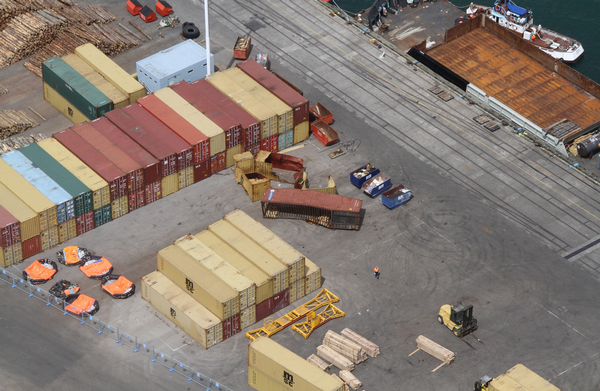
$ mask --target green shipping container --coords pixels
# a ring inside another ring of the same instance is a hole
[[[108,204],[94,211],[94,218],[95,226],[96,228],[102,225],[111,221],[112,219],[112,211],[111,204]]]
[[[93,209],[93,195],[91,190],[36,143],[33,143],[19,149],[19,151],[28,158],[39,168],[73,197],[74,201],[75,215],[78,216]]]
[[[96,87],[63,60],[59,57],[53,57],[42,64],[42,72],[43,82],[52,88],[75,107],[89,119],[95,119],[102,116],[105,113],[113,109],[113,104],[111,100]]]

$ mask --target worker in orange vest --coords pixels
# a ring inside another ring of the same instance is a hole
[[[374,274],[377,279],[379,279],[380,273],[380,271],[378,270],[380,270],[378,266],[377,265],[374,269]]]

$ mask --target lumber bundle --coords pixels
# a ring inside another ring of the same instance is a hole
[[[351,371],[354,370],[354,363],[344,356],[338,353],[329,347],[324,345],[317,346],[317,352],[318,356],[331,363],[337,367],[342,370],[347,370]]]
[[[343,383],[344,387],[344,391],[350,391],[350,388],[347,383],[342,380],[339,376],[334,373],[332,373],[331,376],[338,380],[342,383]]]
[[[422,350],[443,362],[440,365],[432,370],[433,373],[435,371],[445,364],[449,364],[453,362],[455,358],[455,353],[454,353],[429,339],[421,335],[416,339],[417,349],[408,356],[410,356],[417,352],[417,351]]]
[[[307,361],[316,366],[324,371],[325,371],[329,370],[330,366],[329,364],[328,364],[316,355],[314,354],[313,354],[307,358]]]
[[[323,344],[329,347],[338,353],[344,356],[350,360],[355,364],[357,364],[367,360],[368,356],[365,351],[361,346],[349,339],[331,330],[329,330],[324,337]]]
[[[350,340],[354,342],[363,348],[366,353],[371,357],[375,357],[380,354],[380,350],[378,345],[377,345],[348,328],[345,328],[340,334]]]
[[[0,139],[6,138],[15,134],[20,133],[39,125],[29,114],[23,110],[2,110],[0,113]]]
[[[357,378],[349,371],[345,370],[341,370],[339,375],[342,380],[354,390],[358,390],[357,389],[362,386],[362,382]]]

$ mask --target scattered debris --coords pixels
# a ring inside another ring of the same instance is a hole
[[[346,152],[339,148],[338,149],[328,154],[328,156],[332,159],[334,159],[345,154]]]
[[[179,17],[174,15],[165,19],[161,19],[158,26],[159,29],[166,27],[170,27],[173,28],[178,24],[180,23]]]

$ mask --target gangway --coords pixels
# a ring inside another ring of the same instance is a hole
[[[336,307],[332,304],[328,304],[322,311],[317,314],[315,310],[308,313],[304,322],[299,323],[292,325],[292,329],[299,333],[306,339],[307,339],[314,330],[324,324],[330,320],[335,318],[344,317],[345,313]]]

